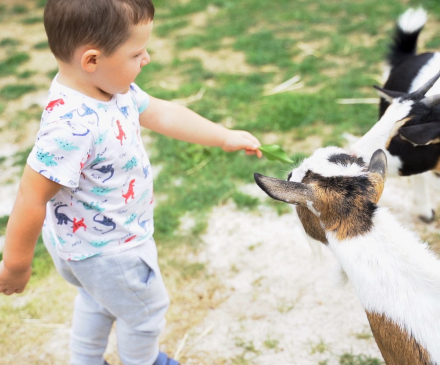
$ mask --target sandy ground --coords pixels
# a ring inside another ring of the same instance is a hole
[[[339,358],[343,353],[361,354],[381,359],[380,353],[372,337],[365,314],[350,284],[340,284],[339,266],[330,251],[324,246],[309,242],[294,211],[281,216],[265,205],[261,205],[256,212],[245,212],[239,210],[231,203],[215,208],[211,214],[208,229],[202,238],[205,244],[197,259],[206,263],[209,273],[218,277],[226,289],[226,299],[220,306],[210,311],[202,323],[184,335],[177,349],[164,347],[168,353],[184,360],[184,364],[254,364],[258,365],[281,364],[339,364]],[[411,215],[411,178],[389,178],[380,204],[391,208],[402,223],[416,230],[425,232],[438,229],[433,225],[424,225]],[[39,363],[50,364],[68,364],[68,340],[71,317],[67,316],[64,323],[54,327],[52,335],[44,346],[45,352],[39,355]],[[115,338],[113,333],[107,353],[113,364],[117,364]],[[264,194],[255,184],[242,187],[246,193],[266,199]],[[440,181],[432,177],[431,182],[433,197],[439,197]],[[53,285],[71,291],[70,287],[60,279],[52,279]],[[2,364],[25,364],[16,360]]]
[[[205,353],[208,359],[246,359],[246,363],[264,365],[275,364],[339,364],[339,358],[343,353],[362,354],[383,359],[372,337],[365,314],[350,284],[341,284],[338,264],[328,249],[309,242],[295,212],[280,217],[270,209],[261,206],[257,214],[250,214],[235,210],[233,206],[224,206],[214,209],[205,237],[206,250],[202,253],[211,270],[221,277],[230,292],[229,298],[218,308],[210,313],[203,324],[194,331],[193,337],[203,335],[203,331],[212,330],[197,342],[186,355],[191,359],[191,355],[198,357],[195,361],[188,360],[187,364],[216,363],[208,361],[202,363],[196,353]],[[411,178],[389,178],[380,203],[391,208],[402,224],[421,231],[437,230],[434,226],[422,225],[411,213]],[[439,181],[433,177],[430,181],[433,197],[438,197]],[[255,185],[246,190],[262,198],[262,193]]]

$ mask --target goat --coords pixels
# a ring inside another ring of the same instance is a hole
[[[387,171],[386,154],[381,150],[375,151],[367,167],[362,158],[351,155],[337,147],[319,148],[298,167],[289,174],[287,181],[254,174],[257,185],[272,198],[295,205],[302,224],[307,234],[327,245],[336,257],[352,284],[366,312],[373,335],[386,363],[390,365],[440,365],[440,262],[434,254],[413,232],[401,226],[386,208],[376,206],[384,187]]]
[[[439,96],[424,97],[440,93],[440,83],[436,82],[440,74],[436,74],[440,68],[440,53],[432,53],[416,54],[417,42],[418,37],[427,19],[427,14],[422,8],[415,10],[410,8],[399,18],[388,58],[390,72],[383,88],[376,87],[381,97],[379,112],[380,119],[370,131],[350,147],[350,151],[366,160],[378,148],[385,149],[388,157],[390,175],[414,176],[414,212],[425,222],[432,222],[435,215],[430,202],[426,174],[421,174],[430,170],[440,172],[440,117]]]

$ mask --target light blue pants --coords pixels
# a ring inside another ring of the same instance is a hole
[[[116,321],[116,330],[119,356],[124,365],[150,365],[154,363],[159,353],[158,337],[165,324],[165,314],[169,305],[169,299],[160,272],[157,262],[157,252],[154,240],[151,239],[137,247],[116,254],[93,257],[82,261],[66,261],[59,258],[50,240],[45,237],[44,241],[52,257],[58,272],[69,282],[78,287],[79,292],[75,300],[75,305],[71,335],[71,365],[104,365],[103,355],[107,346],[108,338],[113,322]]]

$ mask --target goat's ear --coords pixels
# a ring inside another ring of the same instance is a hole
[[[387,160],[386,155],[383,150],[379,149],[373,153],[371,158],[368,170],[372,175],[369,180],[373,183],[375,194],[371,199],[374,203],[378,202],[383,191],[387,173]]]
[[[415,145],[425,145],[437,143],[440,143],[440,122],[433,122],[411,126],[401,127],[398,131],[402,137],[410,142]]]
[[[407,95],[406,93],[402,92],[395,91],[389,90],[384,89],[376,85],[372,86],[377,90],[378,95],[390,103],[392,103],[393,99],[403,96]]]
[[[380,175],[381,175],[384,180],[386,179],[387,169],[387,158],[385,152],[381,149],[377,149],[373,154],[370,160],[370,162],[368,170],[370,173],[376,173]]]
[[[291,204],[307,206],[309,201],[310,202],[314,200],[314,195],[312,189],[308,185],[296,182],[292,182],[269,177],[256,173],[255,172],[254,178],[258,186],[272,198],[278,200]]]

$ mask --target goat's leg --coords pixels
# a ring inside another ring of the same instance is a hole
[[[426,172],[426,173],[414,175],[413,178],[413,205],[415,214],[425,223],[430,223],[434,220],[435,214],[429,195],[429,190],[427,174],[431,172]]]

